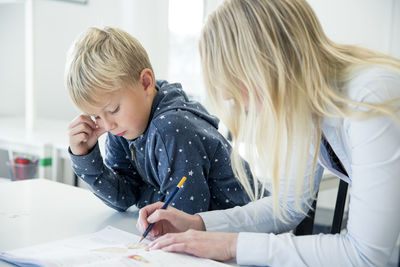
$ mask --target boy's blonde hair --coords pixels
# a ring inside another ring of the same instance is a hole
[[[202,31],[199,44],[203,73],[208,95],[218,114],[230,130],[234,141],[231,159],[234,172],[250,196],[254,200],[261,197],[249,184],[239,156],[239,144],[245,144],[245,155],[253,172],[260,169],[264,187],[267,180],[271,182],[275,213],[284,222],[287,214],[285,209],[279,206],[279,191],[284,190],[284,207],[286,203],[288,188],[279,187],[279,180],[294,174],[296,183],[295,188],[298,197],[305,188],[304,179],[309,152],[313,151],[313,174],[315,169],[322,131],[321,127],[322,117],[369,117],[378,114],[388,114],[396,116],[395,111],[399,110],[398,106],[392,109],[384,104],[359,103],[346,98],[340,90],[358,71],[369,65],[380,65],[400,73],[400,62],[396,59],[358,47],[336,44],[327,38],[315,14],[305,0],[226,0],[208,18]],[[368,111],[363,114],[347,108],[351,104],[364,108]],[[303,211],[299,203],[301,198],[296,197],[296,208]],[[257,188],[258,180],[254,174],[254,187]],[[295,171],[289,168],[295,161]],[[222,101],[228,96],[232,101]],[[244,101],[248,97],[248,108]]]
[[[147,68],[153,70],[147,53],[140,43],[133,37],[121,29],[110,27],[106,27],[103,29],[92,27],[80,35],[71,47],[67,57],[67,61],[65,71],[65,84],[72,99],[76,106],[80,108],[97,104],[96,96],[100,94],[109,93],[120,89],[125,86],[137,83],[139,80],[141,71]]]

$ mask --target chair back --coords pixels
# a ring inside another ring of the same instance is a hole
[[[330,232],[332,234],[340,233],[342,225],[343,218],[345,205],[346,201],[348,187],[348,183],[340,179],[334,212],[332,224]],[[309,211],[307,215],[298,226],[294,229],[294,234],[298,236],[303,235],[309,235],[313,234],[314,223],[315,217],[315,213],[317,202],[317,200],[314,200],[312,207]]]

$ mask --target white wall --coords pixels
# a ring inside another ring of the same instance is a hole
[[[88,5],[83,5],[60,1],[36,0],[34,8],[34,40],[35,62],[35,76],[34,83],[35,93],[36,113],[38,117],[55,118],[70,120],[77,112],[69,98],[67,91],[64,87],[63,80],[66,51],[72,43],[76,36],[90,26],[100,26],[111,25],[120,27],[120,7],[121,1],[97,0],[88,1]]]
[[[169,44],[168,19],[168,0],[122,0],[121,11],[121,27],[133,36],[139,40],[146,50],[149,56],[157,80],[158,79],[168,79],[168,59]]]
[[[0,5],[0,34],[1,38],[0,45],[0,116],[6,115],[8,116],[12,115],[23,116],[25,108],[24,90],[25,82],[24,57],[25,56],[24,39],[24,6],[21,2],[20,4],[4,4]]]
[[[400,42],[399,38],[400,32],[400,0],[331,0],[327,1],[315,0],[308,0],[316,13],[327,35],[334,41],[341,43],[359,45],[385,53],[394,56],[400,57]]]
[[[393,21],[392,22],[391,41],[389,49],[391,55],[395,57],[400,59],[400,1],[393,0],[393,7],[392,16],[391,16]]]
[[[119,27],[131,33],[141,42],[148,52],[158,78],[167,78],[168,54],[168,16],[166,10],[168,10],[168,0],[89,0],[87,5],[75,4],[70,2],[45,0],[34,0],[34,29],[34,108],[37,117],[67,120],[71,120],[79,112],[73,105],[64,86],[63,80],[66,51],[80,32],[91,26],[102,27],[108,25]],[[0,44],[0,116],[9,115],[24,116],[25,79],[24,22],[24,2],[5,4],[0,3],[0,35],[5,37]]]
[[[88,27],[93,26],[101,27],[109,25],[119,27],[129,32],[141,42],[149,54],[157,77],[167,78],[168,42],[168,27],[167,20],[168,1],[162,0],[148,0],[144,1],[138,0],[89,0],[87,5],[72,4],[67,2],[55,1],[36,0],[35,11],[35,41],[36,63],[35,84],[37,99],[37,117],[57,118],[69,120],[78,112],[73,106],[63,85],[64,68],[66,51],[77,35]]]

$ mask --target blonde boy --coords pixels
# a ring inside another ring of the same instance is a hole
[[[172,206],[190,213],[218,209],[224,209],[248,203],[250,200],[245,191],[233,174],[230,163],[231,146],[218,131],[218,119],[207,112],[201,104],[189,100],[179,84],[170,84],[165,81],[156,81],[147,53],[137,40],[120,29],[108,27],[103,29],[89,28],[73,45],[69,54],[66,67],[66,86],[74,103],[83,113],[71,122],[69,129],[70,154],[74,171],[87,184],[94,194],[111,207],[121,212],[134,205],[140,208],[151,203],[164,200],[184,175],[188,179]],[[104,164],[97,141],[99,136],[107,132],[105,159]]]

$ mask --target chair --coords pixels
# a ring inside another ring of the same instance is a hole
[[[333,220],[332,225],[330,232],[332,234],[340,233],[342,224],[344,210],[348,188],[348,184],[344,181],[340,179],[336,201]],[[336,154],[327,140],[324,134],[322,134],[321,141],[321,150],[325,149],[331,161],[333,167],[337,170],[343,174],[348,177],[349,176],[347,172],[342,163]],[[294,232],[297,235],[307,235],[312,234],[313,227],[315,214],[316,201],[315,199],[312,206],[313,208],[309,210],[308,215],[299,225]]]
[[[333,219],[331,228],[330,233],[333,234],[340,233],[341,229],[344,211],[346,200],[348,185],[344,180],[340,180],[336,201]],[[298,225],[294,231],[294,234],[299,236],[302,235],[311,235],[313,232],[315,215],[315,211],[317,202],[317,200],[314,200],[312,207],[309,211],[306,218]]]

